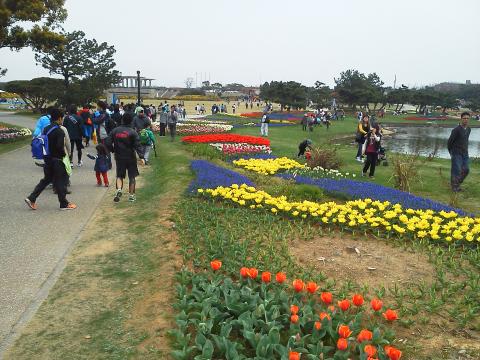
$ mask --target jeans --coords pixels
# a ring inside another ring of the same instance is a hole
[[[375,153],[366,153],[366,159],[362,172],[365,174],[370,167],[370,169],[369,176],[373,178],[374,174],[378,157],[378,155],[375,151]]]
[[[468,154],[451,153],[451,186],[453,190],[457,190],[468,174],[469,172],[469,158]]]
[[[160,131],[159,135],[161,136],[165,136],[166,124],[167,123],[160,123]]]
[[[45,166],[43,167],[44,173],[44,177],[37,185],[33,191],[27,198],[32,202],[36,202],[36,200],[43,190],[51,183],[53,183],[53,187],[57,192],[58,199],[61,208],[67,207],[68,203],[66,196],[68,177],[65,167],[65,165],[61,159],[56,159],[52,158],[50,159],[45,159]]]
[[[149,160],[149,156],[153,145],[144,145],[143,147],[144,159],[147,163]]]
[[[71,152],[69,155],[70,160],[73,164],[73,154],[75,146],[76,146],[77,150],[77,153],[78,163],[80,163],[82,158],[82,149],[83,147],[82,140],[81,138],[79,139],[70,140],[71,146]]]
[[[175,136],[176,130],[176,124],[172,123],[168,124],[168,126],[171,138],[171,141],[173,141]]]
[[[264,136],[268,136],[268,123],[261,123],[261,135]]]
[[[362,156],[362,150],[364,142],[363,141],[358,143],[358,148],[356,158],[361,158]]]

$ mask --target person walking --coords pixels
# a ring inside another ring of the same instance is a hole
[[[451,157],[451,185],[452,191],[456,192],[463,191],[460,186],[469,173],[469,165],[468,144],[471,131],[471,127],[468,127],[468,122],[470,117],[470,113],[464,111],[461,115],[461,121],[459,125],[452,130],[448,142],[447,147]]]
[[[145,165],[149,165],[149,157],[151,150],[155,145],[155,136],[149,127],[144,129],[140,130],[139,134],[139,138],[140,144],[142,147],[142,152],[144,155]]]
[[[176,125],[178,120],[178,116],[175,110],[175,105],[172,105],[170,113],[168,113],[167,122],[171,139],[172,143],[174,141],[176,130]]]
[[[93,123],[96,127],[97,132],[97,136],[99,143],[104,143],[108,135],[113,128],[113,122],[110,117],[106,110],[107,110],[107,104],[100,100],[97,104],[98,115],[93,119]]]
[[[120,109],[120,105],[115,103],[113,113],[111,116],[112,123],[113,127],[112,129],[116,127],[121,125],[122,117],[122,116]]]
[[[162,111],[160,114],[160,125],[159,136],[166,136],[165,132],[167,125],[168,112]]]
[[[82,119],[82,124],[83,136],[85,139],[85,147],[89,146],[90,139],[92,138],[93,130],[93,123],[91,119],[92,117],[90,106],[91,105],[85,105],[81,111],[80,112],[80,116]]]
[[[67,129],[70,142],[70,147],[69,158],[71,163],[73,163],[73,153],[75,146],[77,149],[77,165],[78,167],[82,166],[82,151],[83,147],[82,140],[82,118],[76,113],[77,111],[76,106],[73,105],[68,108],[68,115],[66,115],[63,121],[63,126]]]
[[[363,115],[362,121],[358,123],[356,136],[355,140],[358,144],[357,154],[356,156],[356,160],[360,162],[363,162],[362,155],[362,149],[366,139],[366,136],[370,130],[369,117],[366,113],[365,115]]]
[[[136,178],[139,174],[138,170],[136,157],[135,153],[137,153],[143,166],[145,164],[141,146],[139,140],[139,135],[131,126],[133,119],[133,115],[127,111],[123,116],[122,125],[112,130],[105,142],[107,149],[114,153],[116,164],[116,190],[114,198],[114,202],[119,202],[122,195],[124,182],[127,173],[128,171],[129,185],[129,201],[133,203],[136,199],[135,191]]]
[[[102,177],[103,181],[105,187],[109,187],[108,172],[112,167],[111,157],[106,147],[102,144],[98,144],[96,147],[97,155],[87,154],[87,157],[95,161],[94,169],[96,176],[97,186],[102,186]]]
[[[141,110],[140,108],[136,116],[134,117],[132,125],[133,129],[137,132],[139,132],[143,129],[145,129],[151,126],[151,120],[146,116],[144,111],[143,108]]]
[[[269,137],[268,136],[268,125],[270,121],[270,118],[268,113],[267,112],[263,114],[261,121],[261,136]]]
[[[50,113],[51,108],[47,108],[47,109],[46,113],[41,115],[39,119],[38,119],[34,130],[32,134],[32,138],[34,138],[40,135],[45,127],[49,126],[51,122],[51,118]]]
[[[61,210],[72,210],[78,208],[75,204],[68,201],[66,197],[68,177],[63,159],[67,155],[65,151],[65,133],[60,127],[63,120],[63,113],[58,109],[54,108],[50,110],[51,124],[43,129],[43,133],[48,140],[45,145],[45,150],[46,154],[44,159],[45,163],[43,168],[44,172],[44,177],[37,185],[31,194],[25,198],[25,203],[33,210],[37,210],[36,199],[51,182],[56,190]]]
[[[305,113],[303,117],[302,118],[301,122],[302,126],[302,130],[305,131],[307,130],[308,120],[308,114]]]
[[[369,178],[373,179],[377,162],[378,156],[378,151],[380,144],[380,137],[376,133],[376,128],[373,128],[367,133],[365,141],[362,146],[362,154],[366,155],[366,160],[362,172],[362,176],[365,176],[368,169],[370,168]]]

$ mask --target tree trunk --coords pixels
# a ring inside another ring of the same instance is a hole
[[[405,104],[401,104],[398,110],[399,111],[401,111],[404,105]]]

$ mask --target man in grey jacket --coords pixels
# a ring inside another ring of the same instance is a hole
[[[174,105],[172,105],[169,113],[168,114],[167,121],[170,134],[171,138],[171,141],[174,141],[176,130],[176,124],[178,120],[178,115],[176,111],[176,106]]]
[[[132,125],[133,129],[137,132],[139,132],[144,129],[148,127],[150,127],[151,123],[150,119],[146,116],[143,107],[141,110],[140,108],[138,114],[134,117]]]

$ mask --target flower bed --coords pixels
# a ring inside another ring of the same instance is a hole
[[[211,143],[209,144],[226,155],[246,154],[267,153],[271,153],[270,147],[265,145],[252,145],[244,143]]]
[[[209,134],[207,135],[198,135],[186,136],[182,138],[182,142],[191,143],[243,143],[255,145],[263,145],[270,146],[270,142],[268,139],[260,137],[239,135],[237,134]]]
[[[176,130],[177,134],[181,135],[192,134],[205,134],[218,133],[222,133],[230,131],[234,127],[231,125],[218,124],[210,123],[200,124],[178,123],[177,122],[177,126]]]
[[[325,178],[338,179],[351,177],[354,178],[357,176],[353,173],[352,174],[348,173],[343,173],[337,170],[333,169],[325,169],[319,166],[312,168],[306,167],[300,168],[289,169],[285,171],[286,174],[290,174],[294,177],[298,176],[314,178],[316,179],[321,178]]]
[[[352,180],[342,179],[337,180],[329,179],[313,179],[309,177],[290,174],[278,174],[279,177],[286,179],[293,179],[298,183],[318,186],[324,190],[331,193],[338,193],[346,195],[354,199],[360,199],[369,198],[374,200],[385,201],[396,204],[401,204],[404,208],[419,209],[428,209],[436,211],[444,211],[448,212],[453,211],[461,215],[465,215],[465,212],[447,205],[439,203],[429,199],[413,195],[409,193],[377,184]]]
[[[404,120],[422,121],[437,120],[448,120],[448,117],[444,116],[431,117],[421,116],[408,116],[410,117],[405,117]]]
[[[0,143],[7,142],[11,142],[32,135],[32,132],[27,128],[12,128],[0,127]]]
[[[320,292],[315,282],[296,279],[287,286],[285,272],[273,274],[268,271],[260,272],[257,268],[242,267],[237,280],[221,272],[222,262],[214,259],[210,265],[213,272],[194,273],[183,271],[177,288],[179,300],[177,305],[180,315],[176,317],[177,329],[171,332],[175,340],[176,350],[171,354],[177,359],[242,359],[247,358],[270,359],[317,359],[324,358],[347,359],[351,358],[400,360],[402,352],[391,345],[393,338],[390,324],[399,318],[396,311],[385,307],[381,300],[374,298],[369,302],[359,293],[347,298],[334,299],[329,291]]]
[[[280,158],[270,159],[241,159],[233,161],[233,165],[240,167],[265,175],[272,175],[282,170],[287,170],[297,168],[304,168],[305,164],[301,164],[294,160],[284,157]]]
[[[267,193],[246,184],[239,185],[235,184],[228,187],[220,186],[216,188],[198,188],[197,192],[207,197],[220,199],[253,209],[263,208],[275,214],[281,214],[293,217],[316,219],[326,227],[339,227],[343,230],[355,231],[374,232],[379,235],[383,233],[387,238],[391,236],[401,237],[406,236],[413,239],[426,239],[450,242],[457,241],[480,242],[480,218],[464,217],[453,211],[448,212],[442,211],[405,209],[399,204],[392,204],[387,201],[383,202],[366,199],[349,201],[344,204],[338,204],[334,202],[322,203],[311,202],[306,200],[302,202],[289,202],[285,196],[274,197]]]
[[[220,186],[227,186],[238,183],[253,186],[253,184],[250,179],[233,171],[215,165],[205,160],[195,160],[191,162],[191,168],[196,174],[196,178],[190,185],[188,191],[190,192],[194,192],[199,188],[210,188]]]

